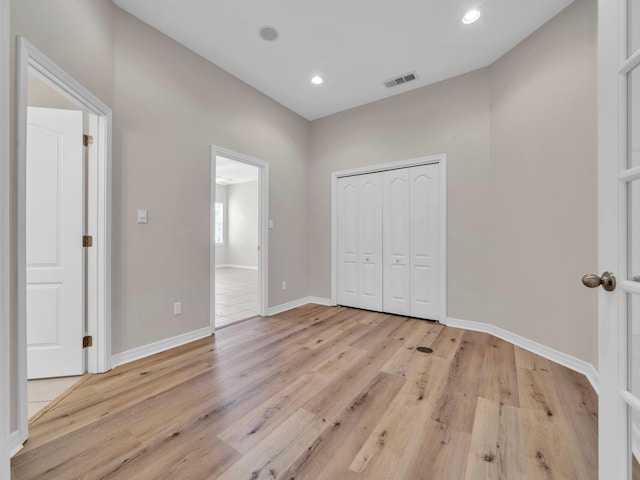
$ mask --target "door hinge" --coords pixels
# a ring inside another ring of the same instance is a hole
[[[82,342],[82,348],[85,348],[92,347],[92,336],[84,336]]]
[[[83,235],[82,240],[82,246],[85,247],[91,247],[92,245],[93,240],[92,236],[88,235]]]
[[[83,134],[83,145],[86,147],[92,146],[93,144],[93,137],[89,135]]]

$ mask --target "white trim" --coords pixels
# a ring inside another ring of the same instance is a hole
[[[260,269],[256,266],[232,265],[234,264],[224,264],[222,265],[216,265],[215,267],[216,269],[221,268],[234,268],[241,269],[254,270],[258,270]]]
[[[310,296],[306,298],[307,302],[307,303],[311,303],[316,304],[327,306],[331,306],[333,305],[330,298],[326,298],[311,296]]]
[[[17,200],[17,311],[18,324],[16,342],[17,346],[17,371],[18,385],[16,395],[17,415],[21,441],[25,441],[28,435],[26,351],[26,207],[26,177],[27,79],[30,70],[43,79],[64,96],[78,105],[90,115],[90,133],[94,138],[94,147],[97,164],[92,166],[88,173],[92,175],[87,186],[88,202],[89,233],[94,237],[95,242],[88,256],[87,269],[87,322],[89,334],[94,337],[94,347],[87,351],[87,372],[96,373],[108,371],[111,367],[111,201],[111,149],[112,110],[20,35],[17,39],[16,81],[17,95],[16,113],[18,189]]]
[[[337,182],[338,178],[410,167],[438,163],[440,167],[440,187],[439,191],[440,197],[439,226],[440,230],[439,253],[440,276],[439,281],[440,295],[439,316],[438,321],[445,324],[447,317],[447,182],[446,153],[412,159],[332,172],[331,181],[331,299],[331,305],[337,305],[337,274],[338,270],[337,239]]]
[[[20,439],[20,431],[13,431],[9,438],[9,452],[11,457],[15,456],[21,449],[22,451],[23,445]]]
[[[182,334],[146,345],[113,355],[111,361],[113,368],[168,350],[212,335],[214,333],[212,327],[208,326],[203,328]]]
[[[584,375],[588,380],[596,392],[598,392],[599,374],[592,364],[576,358],[501,328],[487,323],[449,318],[447,320],[447,326],[490,334],[509,342],[522,348]]]
[[[310,297],[305,297],[270,308],[268,314],[270,316],[274,315],[303,306],[311,303],[320,305],[331,306],[332,304],[330,299],[318,297],[308,296]]]
[[[269,163],[265,161],[218,146],[212,144],[210,163],[210,327],[215,330],[215,240],[215,230],[214,225],[216,189],[216,157],[220,156],[254,166],[258,168],[259,226],[258,224],[259,246],[258,274],[260,286],[259,315],[266,316],[268,311],[268,256],[269,248],[268,244],[269,206]],[[240,266],[233,266],[239,268],[247,268]]]
[[[10,259],[10,194],[11,190],[10,171],[10,120],[9,116],[10,104],[10,46],[10,0],[0,0],[0,480],[10,480],[10,426],[11,422],[10,401],[11,397],[10,386],[11,379],[10,370],[11,352],[10,325],[10,275],[9,271]]]

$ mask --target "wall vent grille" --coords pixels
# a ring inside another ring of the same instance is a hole
[[[391,88],[400,85],[404,84],[417,79],[417,75],[414,71],[388,80],[383,83],[387,88]]]

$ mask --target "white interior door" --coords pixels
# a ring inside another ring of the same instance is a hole
[[[358,255],[359,259],[358,278],[358,308],[381,311],[383,306],[383,284],[382,218],[382,173],[372,173],[358,176],[359,193],[358,198]]]
[[[29,107],[27,121],[26,212],[26,234],[27,370],[29,378],[37,378],[76,375],[83,373],[83,353],[82,349],[84,296],[83,291],[83,249],[82,245],[84,197],[83,148],[82,142],[83,112]]]
[[[337,182],[338,194],[338,240],[337,244],[338,252],[338,304],[358,308],[358,188],[358,176],[339,178]]]
[[[411,233],[410,237],[411,251],[410,265],[411,273],[411,305],[410,314],[414,317],[432,319],[439,319],[440,314],[439,307],[440,294],[439,289],[439,215],[440,209],[439,202],[440,196],[439,192],[440,184],[438,163],[410,168],[410,215]]]
[[[410,315],[410,270],[409,266],[410,254],[410,168],[388,170],[383,173],[383,243],[384,257],[383,280],[383,308],[385,312],[401,315]]]

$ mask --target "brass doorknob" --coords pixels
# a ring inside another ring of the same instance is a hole
[[[582,277],[582,283],[586,286],[590,288],[595,288],[602,285],[605,291],[612,292],[616,287],[616,280],[614,275],[609,272],[604,272],[601,277],[595,274],[587,274]]]

